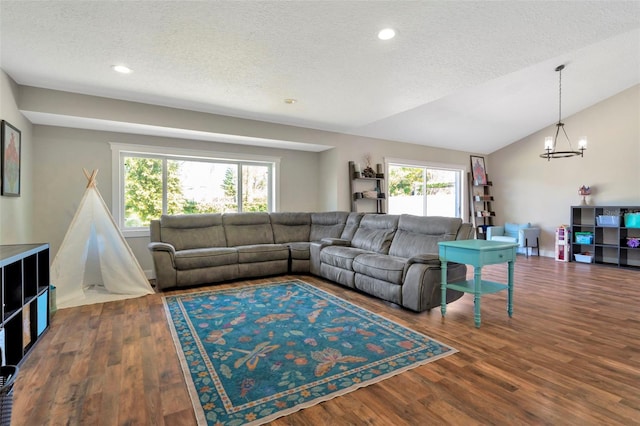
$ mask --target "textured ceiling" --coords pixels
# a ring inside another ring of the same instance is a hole
[[[471,2],[437,1],[70,1],[43,2],[0,0],[0,67],[19,84],[101,96],[352,134],[488,154],[557,121],[558,76],[553,69],[562,62],[568,65],[563,75],[563,116],[570,115],[640,82],[640,1],[593,1],[483,1]],[[376,39],[377,30],[389,26],[395,28],[398,36],[385,42]],[[127,76],[115,74],[109,66],[122,62],[135,70]],[[137,123],[104,122],[95,125],[121,131]],[[33,113],[30,119],[56,125],[56,117]],[[73,117],[67,117],[58,125],[72,125]],[[295,98],[299,102],[288,106],[282,99]],[[143,129],[138,132],[162,133],[162,129]],[[268,141],[257,140],[253,143],[269,145]]]

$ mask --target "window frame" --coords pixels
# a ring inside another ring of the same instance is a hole
[[[444,163],[425,161],[396,158],[384,158],[385,175],[387,178],[385,184],[385,190],[388,195],[386,211],[389,211],[390,192],[389,188],[390,182],[388,178],[390,175],[390,166],[401,166],[416,167],[449,170],[461,172],[460,181],[460,217],[464,223],[468,221],[467,215],[468,207],[468,198],[466,195],[468,192],[468,182],[467,175],[469,171],[469,166],[466,164]]]
[[[134,156],[153,158],[158,158],[164,160],[179,160],[215,162],[234,164],[238,167],[238,177],[240,178],[241,169],[243,165],[267,165],[269,169],[269,189],[268,204],[271,211],[279,211],[279,182],[281,157],[277,157],[227,152],[221,152],[146,145],[126,144],[111,142],[112,158],[112,215],[115,222],[125,237],[142,237],[149,236],[150,232],[149,227],[125,228],[124,223],[124,158]],[[163,166],[163,212],[166,212],[167,198],[166,175],[167,169]],[[241,182],[239,182],[238,210],[242,210],[241,193]]]

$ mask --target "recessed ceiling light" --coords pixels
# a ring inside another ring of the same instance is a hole
[[[284,98],[284,103],[289,104],[293,104],[297,102],[297,100],[292,98],[286,98],[285,100]]]
[[[119,73],[126,74],[128,74],[132,72],[132,68],[131,70],[129,67],[122,65],[113,65],[112,68],[115,71]]]
[[[381,30],[378,34],[378,38],[382,40],[387,40],[391,39],[395,37],[395,31],[391,28],[386,28]]]

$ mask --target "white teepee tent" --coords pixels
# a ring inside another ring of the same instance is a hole
[[[98,171],[94,171],[90,174],[84,169],[85,175],[89,181],[83,197],[52,264],[51,271],[51,283],[56,286],[56,300],[58,308],[63,308],[137,297],[154,293],[143,271],[125,240],[97,188],[95,179]]]

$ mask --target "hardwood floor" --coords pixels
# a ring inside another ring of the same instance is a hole
[[[459,353],[274,421],[273,425],[398,425],[436,424],[473,425],[488,424],[619,425],[640,424],[640,271],[574,263],[559,263],[547,258],[517,256],[513,319],[506,314],[506,291],[482,297],[482,328],[474,328],[472,295],[467,295],[449,305],[445,321],[438,310],[417,314],[314,277],[276,277],[251,282],[283,281],[289,278],[298,278],[459,349]],[[53,317],[50,329],[22,365],[14,389],[13,425],[194,425],[195,418],[168,327],[160,294],[141,298],[61,310]],[[482,276],[500,282],[506,280],[506,265],[484,267]]]

